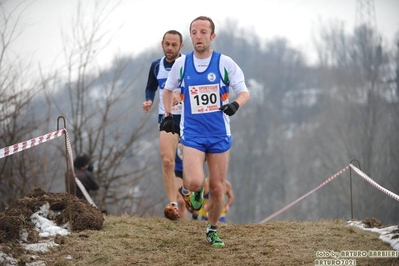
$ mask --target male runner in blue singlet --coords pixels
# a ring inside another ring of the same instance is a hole
[[[146,113],[152,107],[157,89],[159,88],[159,100],[158,113],[160,154],[162,159],[163,171],[163,181],[169,203],[164,210],[165,217],[171,220],[176,220],[187,216],[184,206],[184,204],[179,212],[178,198],[181,197],[180,203],[184,200],[178,192],[177,194],[177,188],[182,185],[182,177],[176,179],[175,170],[179,171],[181,161],[176,165],[177,169],[175,169],[175,161],[176,153],[180,132],[179,126],[182,108],[181,101],[180,91],[176,89],[173,95],[173,106],[171,110],[174,116],[175,125],[171,132],[164,131],[161,126],[164,121],[163,116],[165,112],[164,108],[163,99],[164,86],[170,70],[176,59],[181,56],[180,52],[183,47],[182,36],[178,31],[170,30],[164,34],[161,44],[164,53],[163,57],[152,62],[148,76],[148,80],[145,91],[145,95],[146,101],[141,105]]]
[[[247,102],[250,96],[246,86],[243,72],[237,64],[229,57],[212,50],[210,45],[216,36],[215,31],[215,25],[210,17],[200,16],[192,21],[189,29],[194,51],[184,57],[178,58],[172,68],[167,79],[164,91],[165,121],[162,127],[167,132],[172,132],[175,126],[172,113],[173,99],[173,90],[180,88],[183,98],[183,102],[180,126],[184,157],[183,164],[184,174],[183,185],[179,190],[184,197],[188,210],[200,210],[203,202],[203,190],[205,176],[204,169],[205,158],[208,165],[210,194],[208,208],[208,223],[206,231],[206,240],[213,246],[225,246],[217,233],[217,226],[224,204],[223,200],[225,193],[223,187],[228,168],[229,152],[232,142],[230,128],[230,117]],[[229,102],[229,91],[230,87],[237,96],[233,102]]]

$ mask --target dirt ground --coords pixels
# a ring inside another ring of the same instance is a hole
[[[42,206],[48,203],[50,207],[49,213],[53,214],[46,218],[52,221],[60,227],[69,222],[67,229],[70,231],[79,231],[87,229],[96,230],[101,230],[103,225],[104,219],[103,215],[99,209],[85,201],[67,193],[46,193],[42,188],[36,188],[23,198],[16,201],[9,205],[3,213],[0,213],[0,249],[8,244],[17,243],[20,238],[20,232],[24,229],[29,233],[27,243],[37,243],[39,239],[39,234],[30,218],[33,214],[40,210]]]
[[[199,254],[209,253],[208,245],[203,238],[194,236],[194,244],[192,232],[202,231],[205,225],[201,222],[184,221],[175,223],[163,218],[151,218],[116,216],[110,216],[105,220],[101,211],[85,201],[65,193],[47,193],[39,188],[37,188],[23,198],[14,202],[7,207],[6,211],[0,214],[0,265],[77,265],[92,265],[93,261],[109,265],[108,261],[113,261],[115,265],[128,265],[137,264],[154,265],[187,264],[187,258],[193,264],[201,264],[205,261]],[[208,265],[214,264],[239,265],[299,265],[299,262],[314,260],[314,251],[322,247],[328,250],[339,247],[343,250],[355,247],[361,251],[364,244],[364,250],[375,249],[385,250],[390,248],[383,243],[376,236],[350,229],[343,229],[342,223],[338,221],[296,222],[283,221],[270,223],[263,225],[245,225],[225,224],[222,229],[229,244],[224,250],[213,249]],[[39,232],[31,220],[32,215],[40,210],[45,204],[49,204],[49,214],[46,218],[61,227],[69,221],[72,226],[69,231],[79,232],[73,240],[68,236],[59,235],[45,239],[39,236]],[[55,253],[28,249],[25,244],[45,243],[42,239],[52,241],[60,246]],[[366,265],[399,265],[391,259],[385,260],[368,260]],[[374,218],[367,218],[362,221],[368,227],[382,227],[381,222]],[[104,221],[111,221],[113,225],[102,231]],[[99,230],[98,234],[88,235],[82,230]],[[191,256],[181,256],[181,252],[171,252],[171,250],[182,250],[186,254],[195,254]],[[28,231],[28,238],[22,240],[21,231]],[[285,248],[288,252],[279,252]],[[159,234],[153,232],[164,232]]]

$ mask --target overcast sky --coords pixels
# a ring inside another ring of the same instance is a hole
[[[149,47],[153,47],[159,44],[164,32],[171,29],[176,29],[187,35],[189,24],[192,19],[200,15],[207,15],[214,19],[216,26],[216,34],[227,18],[236,20],[240,28],[248,28],[255,32],[261,39],[266,41],[278,36],[288,38],[293,46],[307,53],[312,53],[312,35],[320,28],[320,22],[325,24],[335,20],[344,21],[346,30],[351,30],[355,24],[357,0],[207,0],[198,1],[180,0],[169,1],[159,0],[122,0],[112,12],[104,31],[112,32],[114,36],[112,43],[108,45],[99,58],[99,64],[107,64],[115,54],[129,54],[136,55]],[[55,61],[63,60],[61,31],[70,32],[72,20],[76,13],[79,0],[6,0],[5,7],[9,11],[19,5],[19,10],[25,9],[22,18],[23,32],[11,47],[15,53],[24,57],[29,56],[34,63],[40,63],[45,69]],[[394,35],[399,29],[399,0],[374,0],[377,27],[387,41],[392,42]],[[93,7],[94,0],[82,0],[83,7]],[[119,1],[107,0],[110,5]],[[190,40],[185,40],[186,45],[191,45]]]

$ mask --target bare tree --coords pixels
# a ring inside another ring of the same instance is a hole
[[[67,80],[64,84],[59,76],[59,86],[55,91],[47,90],[47,98],[57,112],[66,118],[73,154],[86,153],[93,157],[95,169],[94,173],[100,184],[100,192],[92,194],[94,201],[100,208],[112,213],[127,213],[152,214],[154,207],[159,201],[160,197],[150,197],[151,182],[156,182],[150,177],[155,168],[153,161],[155,151],[148,144],[153,136],[146,125],[150,116],[144,117],[136,115],[141,109],[141,105],[136,101],[138,92],[134,88],[134,83],[141,71],[141,67],[133,66],[131,58],[115,57],[109,69],[98,65],[97,58],[114,36],[109,32],[104,32],[103,27],[108,21],[111,14],[118,4],[104,1],[95,1],[94,7],[79,5],[72,26],[71,35],[64,35],[65,43],[64,51],[66,62],[67,72]],[[88,12],[94,14],[90,22],[86,20]],[[59,149],[65,157],[65,151],[60,145]]]
[[[1,23],[0,28],[0,89],[0,148],[2,148],[28,140],[34,137],[43,120],[31,112],[34,98],[40,93],[41,89],[37,82],[33,79],[28,57],[16,53],[12,49],[12,44],[20,35],[24,28],[20,22],[23,16],[26,5],[23,3],[8,11],[5,6],[5,0],[0,3],[0,19]],[[25,151],[0,159],[0,212],[13,201],[23,196],[32,190],[34,186],[42,186],[42,177],[45,176],[45,155],[41,156],[42,160],[38,160],[40,152],[38,148]]]
[[[392,113],[391,103],[395,99],[386,96],[393,90],[384,82],[385,77],[390,76],[389,66],[393,64],[387,48],[382,45],[381,38],[377,32],[363,25],[355,29],[352,36],[345,34],[342,28],[336,28],[330,31],[322,30],[322,42],[317,44],[325,49],[319,49],[320,58],[330,58],[330,60],[322,60],[319,71],[326,74],[319,79],[319,85],[322,95],[318,103],[321,111],[319,119],[320,125],[315,133],[319,157],[325,168],[329,169],[347,165],[353,158],[360,161],[362,170],[377,182],[388,188],[394,188],[397,181],[389,167],[389,154],[397,137],[393,135],[392,124],[392,119],[396,114]],[[388,220],[393,219],[397,211],[391,211],[392,215],[384,213],[382,206],[387,206],[391,203],[392,199],[378,191],[359,177],[355,177],[354,182],[354,199],[356,215],[365,216],[373,216],[383,217]],[[335,205],[348,206],[349,198],[349,183],[336,183],[335,190],[346,192],[337,194],[335,202],[341,202]],[[320,197],[319,200],[329,206],[326,198]],[[333,207],[328,209],[333,213]]]

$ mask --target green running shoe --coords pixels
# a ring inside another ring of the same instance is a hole
[[[201,209],[203,202],[203,196],[204,188],[202,187],[199,191],[195,192],[192,192],[190,198],[191,207],[195,210],[197,211]]]
[[[217,231],[208,231],[210,232],[206,233],[206,238],[209,243],[211,243],[212,246],[224,246],[224,243],[220,238],[217,233]]]
[[[190,194],[184,195],[182,192],[182,188],[181,186],[178,190],[178,191],[182,196],[184,200],[185,204],[185,205],[187,209],[190,213],[193,213],[194,211],[192,207],[190,197],[191,199],[192,192],[188,193]]]

